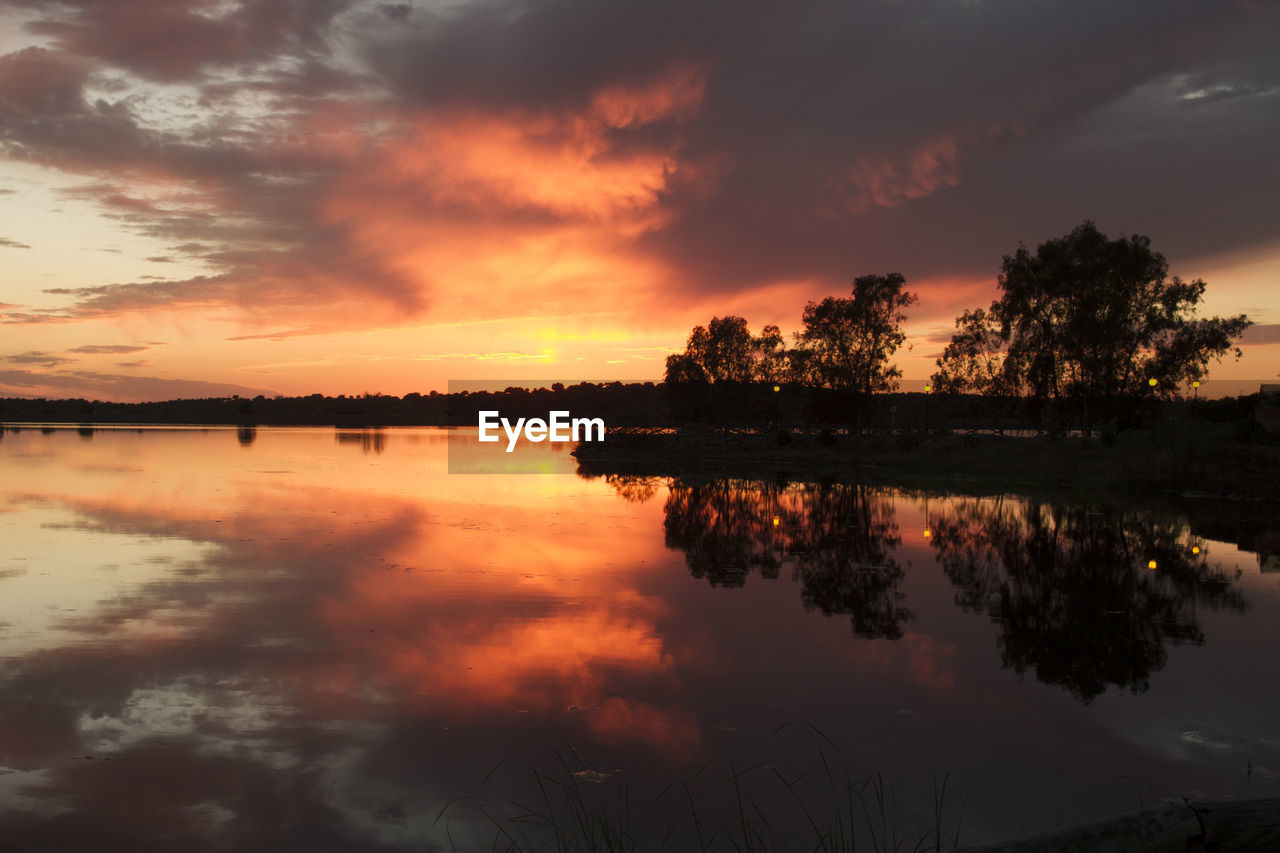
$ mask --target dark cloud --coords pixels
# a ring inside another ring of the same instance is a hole
[[[226,338],[227,341],[266,340],[281,340],[292,337],[306,336],[317,333],[316,329],[309,327],[293,329],[257,334],[239,335]]]
[[[409,103],[438,107],[534,109],[580,107],[603,85],[642,84],[675,62],[706,61],[742,39],[752,28],[762,23],[758,9],[736,4],[717,9],[716,4],[675,2],[602,4],[581,0],[555,0],[533,6],[509,2],[466,4],[449,14],[433,13],[417,28],[398,28],[381,35],[375,33],[366,46],[366,60],[394,86],[398,97]]]
[[[762,38],[747,57],[726,57],[709,79],[704,107],[686,145],[685,156],[725,175],[708,193],[683,186],[679,175],[666,201],[675,214],[666,228],[648,237],[650,247],[693,273],[695,280],[733,289],[767,276],[849,277],[860,272],[900,269],[910,276],[994,275],[1001,254],[1065,232],[1088,216],[1113,229],[1153,234],[1159,247],[1203,255],[1260,240],[1260,209],[1273,208],[1280,184],[1261,139],[1280,133],[1280,111],[1242,101],[1210,114],[1168,92],[1168,81],[1203,63],[1222,63],[1255,23],[1228,5],[1184,4],[1167,16],[1163,4],[979,4],[902,4],[897,15],[880,6],[874,20],[829,20],[827,15],[863,16],[851,6],[816,6],[795,40]],[[1206,204],[1221,216],[1204,217]]]
[[[1264,323],[1251,325],[1245,332],[1241,340],[1247,344],[1275,344],[1280,343],[1280,324],[1274,323]]]
[[[16,241],[6,238],[0,237],[0,248],[11,248],[30,249],[31,247],[27,244]]]
[[[330,23],[349,3],[345,0],[308,0],[305,4],[288,0],[251,0],[231,6],[223,15],[211,14],[210,4],[201,0],[168,0],[160,5],[146,0],[117,0],[107,3],[90,0],[70,0],[52,7],[38,0],[27,0],[13,4],[41,10],[44,14],[26,25],[30,33],[51,38],[67,53],[87,57],[152,78],[166,81],[197,77],[211,68],[276,60],[281,53],[304,51],[319,46]]]
[[[388,18],[397,21],[403,21],[407,20],[411,12],[412,8],[409,4],[403,3],[398,4],[381,4],[377,7],[380,12]]]
[[[0,357],[0,359],[14,364],[35,365],[48,368],[52,368],[63,364],[74,363],[76,359],[59,356],[51,353],[40,351],[27,351],[27,352]]]
[[[150,346],[130,345],[84,345],[70,349],[69,352],[81,354],[125,354],[141,352],[150,349]]]
[[[1275,15],[1231,4],[1134,2],[830,4],[731,4],[698,3],[600,4],[582,0],[537,4],[481,3],[378,42],[369,59],[408,101],[434,106],[501,109],[575,108],[605,86],[647,81],[675,63],[706,69],[706,92],[698,116],[682,130],[681,169],[675,170],[663,199],[673,218],[643,244],[689,272],[688,284],[737,289],[772,277],[849,277],[861,271],[904,268],[917,275],[991,272],[1018,241],[1056,237],[1087,217],[1115,221],[1123,228],[1160,234],[1180,248],[1200,254],[1255,243],[1276,217],[1257,217],[1259,203],[1273,209],[1279,185],[1266,141],[1280,129],[1280,110],[1262,108],[1275,100],[1276,69],[1264,44],[1277,36]],[[1200,78],[1231,81],[1239,97],[1212,114],[1170,89]],[[1222,209],[1209,223],[1201,213],[1205,203]]]
[[[91,69],[85,62],[61,53],[38,47],[32,47],[0,56],[0,115],[4,115],[7,127],[12,116],[60,115],[75,112],[85,108],[82,89]]]
[[[258,317],[287,319],[292,316],[327,316],[337,327],[356,318],[379,324],[389,319],[382,313],[389,310],[397,318],[420,316],[426,306],[412,284],[389,273],[383,280],[379,302],[358,306],[359,299],[374,295],[368,278],[369,267],[338,252],[317,250],[318,257],[273,251],[228,253],[222,258],[235,272],[219,276],[202,276],[184,280],[126,283],[73,288],[49,288],[46,293],[71,297],[73,304],[66,309],[44,309],[18,314],[0,315],[21,322],[61,322],[151,310],[183,310],[217,308],[229,305],[253,305]],[[314,271],[323,256],[332,260],[321,279]]]

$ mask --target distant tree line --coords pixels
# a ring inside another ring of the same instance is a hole
[[[511,389],[462,395],[410,393],[400,398],[392,395],[204,398],[138,403],[117,403],[80,399],[0,398],[0,438],[6,423],[13,430],[23,423],[101,424],[200,424],[241,426],[304,425],[356,428],[388,426],[475,426],[480,409],[497,409],[509,417],[543,417],[554,409],[603,417],[609,428],[671,426],[679,423],[668,406],[667,388],[661,383],[582,383],[561,388]],[[949,395],[931,400],[933,422],[939,426],[1003,425],[1025,420],[1026,401],[1002,399],[997,410],[995,399],[973,395]],[[920,430],[925,422],[924,394],[879,393],[866,421],[871,427]],[[786,385],[780,393],[762,393],[758,411],[774,418],[776,412],[799,411],[807,404],[814,424],[838,422],[842,415],[838,396],[827,397],[829,417],[824,420],[809,390]],[[1193,409],[1196,420],[1251,424],[1260,396],[1199,401],[1193,408],[1188,401],[1172,401],[1164,405],[1176,409]]]
[[[1003,260],[998,280],[1000,295],[988,309],[967,310],[956,320],[956,332],[940,358],[930,383],[932,390],[948,394],[974,394],[1008,403],[1039,418],[1078,418],[1086,433],[1098,419],[1140,412],[1133,403],[1175,397],[1180,389],[1205,377],[1210,363],[1239,348],[1234,344],[1250,323],[1246,316],[1196,318],[1206,284],[1169,276],[1166,258],[1151,250],[1149,238],[1138,235],[1111,241],[1088,220],[1064,237],[1042,243],[1033,254],[1024,247]],[[668,357],[665,377],[673,413],[679,421],[775,420],[768,415],[782,407],[768,395],[790,389],[787,412],[807,420],[865,422],[873,394],[897,390],[901,373],[891,358],[906,341],[902,326],[917,299],[900,273],[856,277],[850,295],[808,302],[789,349],[778,326],[767,326],[755,337],[742,317],[718,317],[692,330],[684,351]]]
[[[553,409],[602,417],[608,425],[649,426],[667,425],[670,420],[662,387],[653,383],[554,383],[550,388],[528,389],[514,386],[498,392],[411,393],[401,397],[379,394],[355,396],[247,397],[209,398],[137,403],[119,403],[75,399],[63,400],[0,398],[0,422],[207,424],[242,425],[319,425],[345,427],[368,427],[405,425],[476,426],[479,410],[500,410],[505,418],[544,416]]]

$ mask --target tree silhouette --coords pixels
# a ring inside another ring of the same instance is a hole
[[[713,317],[707,327],[697,326],[692,330],[683,353],[668,356],[666,367],[666,382],[671,383],[696,384],[701,383],[771,381],[785,373],[785,350],[781,333],[777,326],[765,326],[760,337],[752,337],[745,319],[737,316]]]
[[[900,325],[906,320],[905,310],[919,300],[917,296],[905,290],[905,278],[896,272],[885,275],[868,275],[855,278],[852,287],[852,296],[847,298],[828,297],[818,302],[809,302],[804,309],[802,331],[797,334],[797,350],[794,356],[795,378],[808,385],[865,393],[895,390],[902,372],[888,361],[906,339]]]
[[[766,578],[777,578],[784,567],[791,567],[793,579],[800,584],[802,605],[828,615],[848,615],[855,636],[898,639],[914,614],[904,606],[905,597],[900,588],[906,574],[890,552],[901,542],[889,493],[859,485],[783,484],[726,479],[690,484],[677,480],[671,484],[666,504],[664,525],[667,546],[683,551],[692,575],[707,579],[713,586],[742,587],[753,570]]]
[[[745,318],[733,316],[714,317],[706,327],[696,326],[691,333],[684,352],[668,356],[666,364],[666,392],[669,409],[679,421],[761,420],[762,412],[772,411],[777,402],[767,398],[768,389],[785,378],[788,372],[788,355],[778,326],[765,326],[759,338],[750,335]]]
[[[1016,394],[1046,400],[1073,400],[1108,408],[1119,399],[1144,395],[1173,396],[1180,383],[1202,379],[1211,361],[1223,357],[1250,323],[1246,317],[1197,319],[1194,314],[1207,286],[1202,280],[1186,282],[1176,276],[1169,278],[1166,258],[1151,250],[1149,238],[1138,235],[1111,241],[1088,220],[1064,237],[1042,243],[1033,255],[1023,246],[1012,256],[1004,256],[998,281],[1002,295],[986,310],[967,311],[956,321],[957,331],[938,362],[933,381],[942,391]]]
[[[1245,609],[1244,599],[1227,574],[1210,568],[1198,541],[1185,536],[1182,524],[1158,523],[1145,514],[1109,510],[1090,512],[1083,507],[1000,501],[960,500],[931,521],[931,541],[956,592],[956,603],[968,612],[987,613],[999,627],[999,642],[1004,664],[1021,674],[1031,669],[1041,682],[1062,685],[1086,705],[1113,684],[1137,693],[1147,689],[1150,674],[1165,666],[1167,645],[1205,641],[1196,614],[1197,607]]]

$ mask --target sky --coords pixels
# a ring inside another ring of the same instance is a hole
[[[1241,359],[1217,366],[1211,379],[1272,379],[1280,372],[1280,4],[1271,0],[923,0],[704,2],[698,0],[384,3],[349,0],[0,0],[0,395],[136,400],[199,396],[430,392],[464,379],[661,379],[666,355],[682,348],[692,326],[729,313],[796,331],[806,300],[846,294],[854,276],[900,271],[918,296],[897,361],[908,380],[928,377],[962,310],[990,304],[1002,256],[1064,235],[1088,218],[1111,237],[1146,234],[1177,276],[1209,283],[1201,313],[1250,316]]]

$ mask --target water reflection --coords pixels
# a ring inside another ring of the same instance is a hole
[[[751,571],[773,580],[786,565],[801,588],[801,599],[806,609],[817,609],[825,615],[848,615],[856,637],[899,639],[913,614],[905,605],[901,587],[905,574],[893,552],[902,541],[889,491],[850,483],[793,484],[723,479],[696,483],[672,482],[666,503],[664,525],[666,545],[683,551],[691,573],[715,586],[742,587]]]
[[[34,434],[6,442],[6,477],[0,499],[6,546],[0,568],[0,835],[23,848],[70,849],[146,849],[145,838],[159,838],[155,849],[448,849],[434,817],[451,798],[476,789],[489,770],[537,744],[643,745],[648,767],[701,754],[701,729],[688,708],[674,700],[673,653],[656,626],[668,607],[599,564],[598,531],[591,527],[549,528],[541,514],[561,486],[535,477],[471,478],[445,489],[442,447],[412,454],[413,436],[391,444],[397,466],[366,465],[358,455],[334,477],[332,433],[261,431],[244,454],[218,454],[229,431],[100,432],[91,444]],[[627,554],[662,551],[649,523],[620,539]],[[463,850],[488,845],[466,835],[486,828],[453,825]],[[386,438],[369,431],[366,452],[387,448]]]
[[[352,444],[359,445],[365,454],[372,452],[380,455],[385,450],[387,442],[387,436],[382,430],[374,429],[366,429],[357,431],[347,431],[339,430],[335,432],[335,437],[338,444]]]
[[[1150,675],[1165,665],[1168,645],[1205,642],[1198,611],[1205,609],[1246,610],[1242,592],[1232,584],[1235,575],[1210,566],[1203,542],[1188,535],[1182,523],[1156,521],[1151,515],[1110,508],[1097,510],[1031,501],[952,499],[931,519],[932,543],[956,591],[956,603],[964,610],[987,614],[998,627],[1003,664],[1021,673],[1031,670],[1041,682],[1061,685],[1086,704],[1113,685],[1139,692],[1148,689]]]
[[[1188,536],[1183,525],[1150,514],[951,497],[929,503],[933,542],[922,542],[922,501],[900,491],[850,483],[449,475],[444,430],[338,431],[259,428],[242,448],[240,430],[100,429],[86,442],[72,430],[5,432],[0,454],[0,835],[15,849],[450,849],[436,815],[455,797],[475,793],[495,765],[552,764],[553,751],[575,746],[610,778],[658,792],[718,757],[742,757],[737,766],[792,764],[790,777],[816,770],[814,751],[767,751],[768,737],[783,724],[810,719],[859,761],[853,773],[898,772],[900,793],[951,770],[968,794],[976,842],[1036,829],[1103,816],[1129,803],[1130,775],[1158,781],[1160,796],[1195,790],[1234,795],[1241,785],[1235,735],[1248,741],[1254,796],[1280,789],[1280,748],[1271,745],[1280,685],[1256,675],[1279,650],[1272,626],[1280,611],[1273,575],[1234,580],[1217,566],[1228,546]],[[1151,681],[1149,694],[1114,691],[1141,724],[1130,727],[1107,702],[1078,703],[1002,669],[993,636],[1012,666],[1091,697],[1113,685]],[[1223,676],[1214,685],[1167,648],[1209,637],[1198,665]],[[492,826],[453,824],[457,849],[488,849]],[[1246,586],[1255,611],[1241,620]],[[1081,762],[1076,743],[1096,748]]]
[[[1086,705],[1112,685],[1138,692],[1148,689],[1150,675],[1166,665],[1168,645],[1204,643],[1199,613],[1206,609],[1243,612],[1247,606],[1233,574],[1211,566],[1203,540],[1189,536],[1181,520],[1157,520],[1152,514],[1009,499],[944,498],[925,510],[927,539],[955,590],[955,603],[966,612],[986,613],[996,625],[1003,666],[1067,689]],[[892,490],[848,483],[782,483],[733,479],[688,482],[672,480],[663,512],[666,546],[682,551],[690,574],[719,587],[742,587],[753,572],[766,579],[777,579],[785,567],[799,584],[803,606],[827,615],[848,615],[856,637],[899,639],[914,616],[902,588],[906,574],[898,556],[902,543]],[[617,477],[610,484],[627,500],[644,499],[654,487],[650,480]]]

